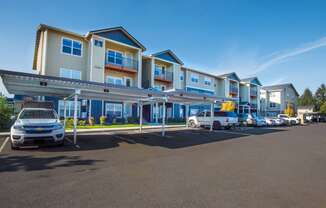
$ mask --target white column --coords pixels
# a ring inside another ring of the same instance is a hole
[[[162,136],[165,136],[165,118],[166,114],[165,116],[166,112],[166,108],[165,101],[163,101],[163,108],[162,123]]]
[[[102,112],[101,115],[104,116],[104,100],[102,100],[102,104],[101,108]]]
[[[78,143],[77,142],[77,110],[78,104],[77,106],[78,100],[78,96],[76,93],[74,96],[74,127],[73,131],[74,139],[74,144]]]
[[[159,111],[159,106],[157,101],[155,104],[155,122],[158,123]]]
[[[91,119],[92,115],[91,114],[91,110],[92,106],[91,108],[92,100],[89,100],[89,107],[88,111],[89,109],[88,118]]]
[[[64,130],[66,127],[66,99],[63,100],[64,104]]]
[[[187,104],[185,104],[185,115],[186,125],[187,129],[189,126],[189,118],[188,120],[189,116],[189,105]]]
[[[137,86],[138,88],[142,88],[142,53],[140,49],[137,54],[138,61],[138,65],[137,68],[138,66],[137,77]]]
[[[139,103],[139,109],[140,113],[139,122],[140,124],[139,128],[139,132],[142,133],[143,118],[143,104],[141,103]]]
[[[213,129],[214,115],[214,103],[211,104],[211,109],[210,124],[210,131],[214,130]]]
[[[151,58],[151,76],[150,80],[151,84],[150,82],[150,87],[153,88],[154,86],[154,81],[155,69],[155,65],[154,58]]]

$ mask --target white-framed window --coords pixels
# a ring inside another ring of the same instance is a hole
[[[208,86],[210,86],[212,83],[212,79],[208,77],[205,77],[204,80],[204,84]]]
[[[83,45],[81,41],[74,40],[69,38],[63,37],[62,40],[61,52],[64,54],[68,54],[69,55],[81,57],[82,55],[82,51]]]
[[[182,74],[184,73],[180,74],[180,80],[183,81],[184,79],[184,74]]]
[[[81,80],[81,71],[77,70],[62,68],[60,68],[60,77],[68,78],[73,79],[77,79]]]
[[[126,77],[125,76],[124,81],[125,86],[130,87],[132,86],[132,79],[130,77]]]
[[[103,47],[103,41],[102,40],[94,39],[94,45],[101,48]]]
[[[119,77],[109,76],[106,77],[106,82],[112,84],[118,85],[122,85],[124,84],[123,82],[123,78]]]
[[[130,103],[124,103],[124,113],[123,113],[125,118],[132,117],[132,104]]]
[[[270,102],[270,108],[276,108],[277,106],[277,104],[273,102]]]
[[[106,103],[106,105],[105,112],[107,116],[112,116],[110,117],[114,116],[112,117],[122,118],[122,104],[118,103]]]
[[[165,74],[165,69],[166,71],[165,66],[157,64],[155,64],[155,72],[154,70],[155,75],[160,75]]]
[[[66,117],[73,117],[74,115],[74,101],[66,101]],[[60,117],[64,117],[64,102],[63,100],[59,100],[58,105],[58,112]],[[79,100],[77,103],[77,117],[80,117],[81,107],[81,103]]]
[[[119,51],[111,50],[111,49],[107,51],[107,62],[110,63],[118,65],[122,65],[123,63],[123,53]]]
[[[191,77],[191,81],[194,83],[198,83],[199,81],[199,76],[197,74],[193,74],[192,72]]]

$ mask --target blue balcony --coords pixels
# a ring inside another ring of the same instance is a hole
[[[171,83],[173,80],[173,72],[167,71],[163,71],[155,69],[154,78],[154,79],[158,81]]]

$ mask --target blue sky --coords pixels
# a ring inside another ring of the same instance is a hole
[[[219,1],[198,1],[194,0],[180,1],[175,0],[153,1],[146,0],[92,1],[31,1],[2,0],[0,10],[0,68],[31,72],[36,26],[42,23],[84,34],[89,30],[122,25],[147,48],[146,54],[148,54],[167,49],[173,50],[186,66],[216,74],[235,71],[242,77],[257,75],[264,85],[292,82],[301,93],[306,86],[314,90],[322,83],[326,81],[326,1],[244,1],[235,1],[231,0]]]

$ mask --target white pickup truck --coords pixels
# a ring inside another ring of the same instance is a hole
[[[296,117],[289,117],[288,115],[284,114],[280,114],[279,113],[278,118],[284,120],[286,124],[291,125],[295,125],[300,124],[300,119]]]
[[[214,112],[213,123],[213,129],[219,129],[222,127],[228,129],[237,124],[238,124],[238,117],[236,113],[232,112],[225,112],[219,111],[221,112]],[[210,111],[201,111],[203,112],[199,112],[197,115],[191,116],[189,117],[188,122],[189,120],[189,125],[194,128],[197,127],[206,127],[210,126],[211,122],[211,120]]]

